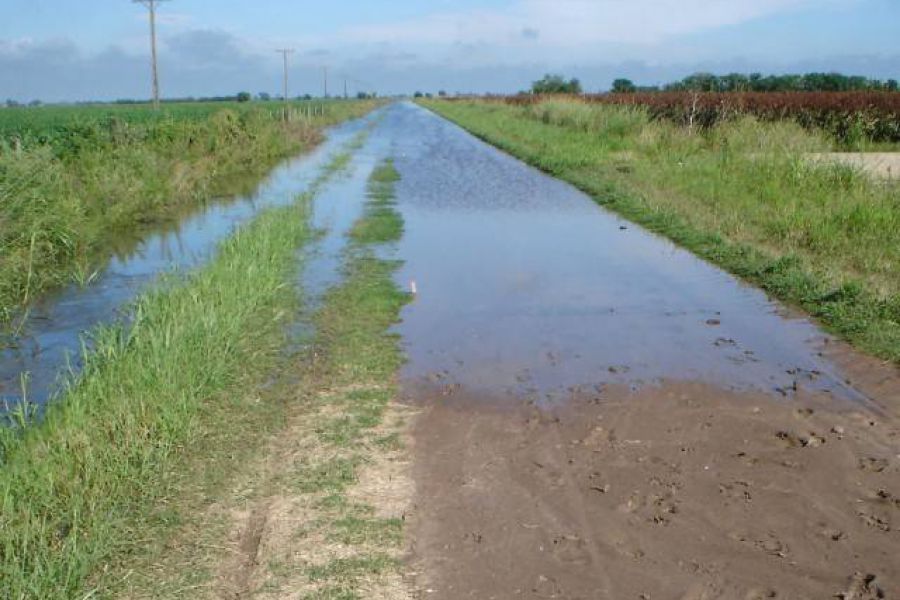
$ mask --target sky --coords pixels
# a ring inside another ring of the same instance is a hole
[[[349,92],[372,91],[385,95],[444,90],[450,93],[510,93],[525,89],[547,71],[580,78],[588,92],[606,90],[615,77],[627,77],[642,85],[672,81],[696,71],[778,73],[832,70],[881,78],[900,78],[900,0],[335,0],[171,0],[160,4],[158,20],[161,89],[165,97],[229,95],[241,92],[281,94],[281,58],[274,49],[291,47],[290,95],[322,94],[327,69],[330,94],[343,93],[345,81]],[[0,0],[0,99],[62,101],[146,98],[150,93],[149,44],[147,10],[128,0]]]

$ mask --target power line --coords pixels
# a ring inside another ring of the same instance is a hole
[[[155,109],[159,109],[160,101],[157,52],[156,33],[156,9],[159,3],[169,0],[132,0],[133,3],[142,4],[148,9],[150,26],[151,48],[152,76],[152,85],[153,105]]]
[[[283,55],[283,89],[284,111],[284,117],[287,121],[288,113],[288,59],[289,55],[294,53],[295,49],[286,48],[278,49],[275,51]]]

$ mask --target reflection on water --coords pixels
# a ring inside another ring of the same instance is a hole
[[[786,318],[764,294],[670,243],[612,215],[575,188],[544,175],[482,143],[454,125],[410,104],[392,109],[385,122],[399,143],[399,206],[406,221],[406,234],[400,246],[403,284],[416,280],[419,294],[399,327],[410,357],[404,377],[447,385],[462,385],[487,392],[512,392],[554,397],[571,388],[612,382],[634,384],[662,379],[697,380],[734,388],[753,388],[791,394],[796,386],[828,390],[846,396],[859,397],[816,350],[824,335],[807,320]]]

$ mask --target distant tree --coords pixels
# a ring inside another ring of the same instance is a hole
[[[236,100],[239,102],[249,102],[252,98],[251,94],[248,92],[239,92],[236,96]]]
[[[900,89],[900,85],[896,79],[888,79],[885,83],[885,89],[889,91],[897,91]]]
[[[612,92],[617,93],[632,93],[638,90],[635,85],[630,79],[622,78],[618,78],[613,81],[612,86]]]
[[[576,78],[567,81],[563,76],[554,74],[547,74],[540,80],[533,82],[531,90],[533,94],[578,94],[582,93],[582,87],[580,81]]]
[[[259,92],[257,96],[260,101],[262,101],[266,102],[271,100],[271,95],[267,92]]]
[[[12,99],[7,99],[5,103],[8,108],[13,108],[21,106],[19,105],[21,104],[17,101]]]
[[[443,98],[447,96],[447,92],[444,90],[439,90],[438,95],[439,97]]]
[[[42,101],[38,99],[35,99],[28,103],[30,107],[38,107],[43,105]]]
[[[424,94],[420,91],[416,91],[414,94],[414,98],[423,98],[424,96]]]

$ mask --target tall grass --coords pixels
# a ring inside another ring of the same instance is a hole
[[[174,217],[180,209],[232,190],[235,181],[261,175],[281,159],[316,143],[324,126],[362,114],[375,107],[373,102],[330,103],[323,113],[284,124],[279,112],[261,108],[206,108],[204,112],[181,111],[171,106],[159,117],[145,109],[129,108],[108,117],[93,108],[51,109],[50,117],[14,129],[6,122],[7,135],[0,140],[0,321],[9,318],[14,309],[48,288],[65,283],[91,271],[109,255],[111,243],[125,232],[133,236],[134,229]],[[33,114],[29,110],[4,112],[5,121]]]
[[[492,143],[553,174],[574,183],[611,208],[761,286],[785,300],[804,307],[832,329],[878,355],[900,361],[900,185],[876,180],[848,167],[812,163],[806,154],[831,148],[828,134],[812,132],[791,121],[763,122],[747,115],[706,130],[691,129],[671,122],[654,120],[646,108],[638,106],[612,106],[556,100],[521,106],[472,102],[433,102],[428,105]]]
[[[261,380],[283,350],[287,323],[298,302],[294,281],[297,248],[311,236],[308,221],[311,195],[329,176],[346,164],[346,155],[338,155],[313,184],[313,189],[290,206],[266,211],[223,243],[214,261],[185,279],[174,278],[137,300],[130,323],[100,329],[80,375],[50,408],[39,424],[0,430],[0,575],[4,599],[88,597],[110,584],[105,567],[141,545],[142,524],[157,501],[168,493],[167,481],[173,468],[203,437],[204,429],[217,424],[209,419],[219,406],[240,402],[239,383]],[[245,417],[236,409],[230,416],[238,422]],[[240,431],[240,422],[221,425]]]

